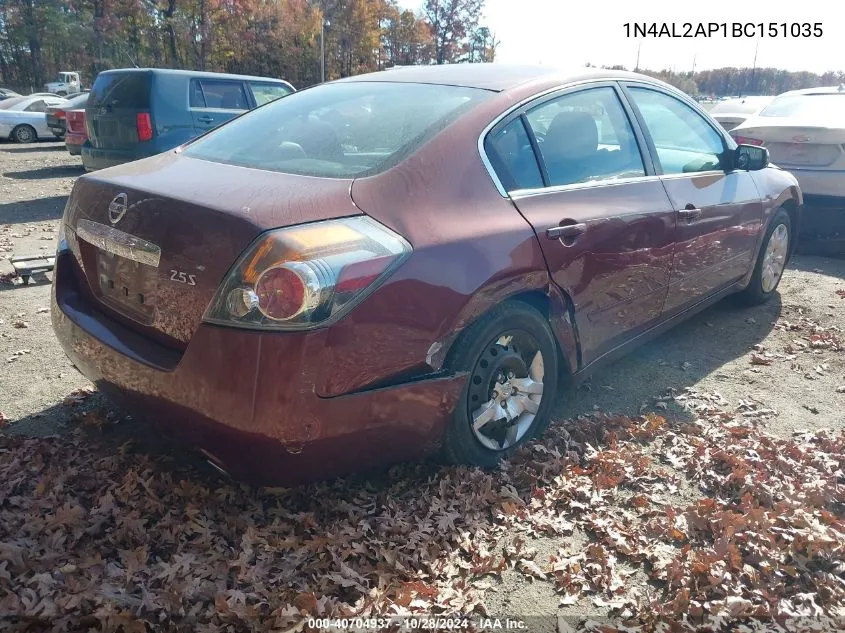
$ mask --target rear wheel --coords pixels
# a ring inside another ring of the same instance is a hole
[[[37,139],[37,134],[34,128],[28,125],[20,125],[13,129],[11,136],[17,143],[28,143],[33,142]]]
[[[745,303],[752,305],[761,304],[769,300],[775,293],[783,274],[789,254],[792,237],[791,221],[788,213],[784,209],[779,209],[771,221],[765,235],[762,248],[760,252],[749,284],[740,296]]]
[[[445,437],[445,452],[450,461],[491,468],[512,454],[520,445],[542,433],[548,425],[555,400],[559,376],[557,346],[547,320],[538,311],[526,304],[516,301],[502,304],[466,330],[450,355],[450,367],[471,372]]]

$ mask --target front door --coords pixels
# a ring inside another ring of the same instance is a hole
[[[626,91],[639,117],[666,190],[677,214],[676,244],[664,314],[669,317],[743,277],[751,267],[757,239],[760,234],[763,212],[759,193],[749,172],[733,170],[727,172],[724,167],[729,150],[723,135],[690,105],[673,95],[655,88],[633,83],[626,85]]]
[[[485,144],[494,167],[515,205],[536,231],[553,280],[567,293],[573,304],[582,354],[582,364],[587,364],[656,323],[661,313],[669,276],[675,229],[675,212],[658,177],[653,175],[650,161],[640,152],[640,144],[614,84],[603,84],[562,91],[528,105],[493,129]]]

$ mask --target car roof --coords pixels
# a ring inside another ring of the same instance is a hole
[[[645,79],[658,84],[663,83],[646,76],[626,71],[618,71],[582,66],[560,67],[552,65],[518,65],[498,63],[462,63],[456,64],[396,67],[383,71],[364,74],[339,80],[339,82],[353,82],[372,81],[439,84],[484,89],[499,92],[505,91],[536,80],[548,80],[562,83],[586,79],[606,78],[611,79]]]
[[[181,76],[192,78],[222,79],[243,80],[258,80],[283,83],[289,85],[291,84],[285,80],[277,78],[212,72],[175,69],[139,68],[126,68],[124,69],[115,69],[103,71],[99,74],[103,75],[133,73],[147,73],[164,75]]]

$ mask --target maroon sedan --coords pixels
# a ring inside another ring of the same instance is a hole
[[[217,467],[254,481],[288,484],[442,450],[453,461],[490,467],[546,428],[564,379],[578,380],[599,365],[734,292],[757,304],[773,296],[791,251],[803,199],[793,176],[769,164],[763,147],[738,146],[693,100],[666,84],[635,74],[585,68],[573,72],[494,65],[458,65],[398,69],[323,84],[261,107],[173,151],[78,178],[66,208],[53,288],[53,325],[72,362],[105,392],[205,454]]]

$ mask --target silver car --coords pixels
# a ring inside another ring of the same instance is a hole
[[[31,95],[32,96],[9,99],[0,102],[0,139],[7,139],[22,143],[34,142],[40,138],[54,138],[53,133],[47,125],[46,110],[49,106],[57,106],[66,104],[67,100],[60,97],[49,96]]]

